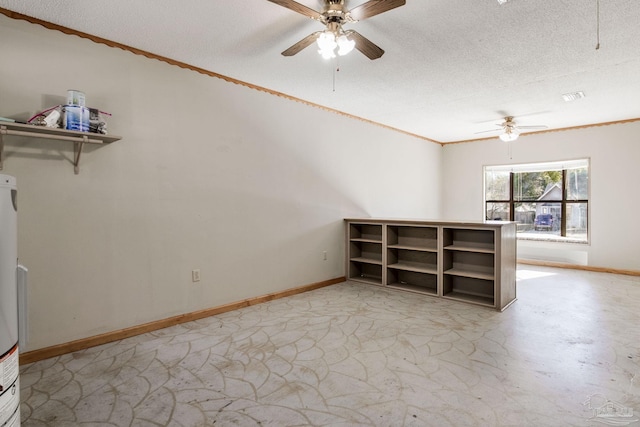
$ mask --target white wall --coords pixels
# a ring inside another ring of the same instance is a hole
[[[443,156],[443,216],[449,219],[469,219],[482,220],[484,216],[483,195],[483,165],[514,164],[584,158],[591,158],[590,230],[590,245],[518,241],[518,258],[538,259],[609,268],[640,270],[640,229],[638,225],[640,170],[637,163],[640,159],[640,122],[631,123],[522,136],[513,143],[510,158],[507,144],[498,139],[480,142],[449,145],[445,146]]]
[[[25,119],[36,112],[62,102],[69,88],[85,91],[88,105],[113,113],[108,130],[124,139],[83,153],[80,175],[73,175],[71,143],[7,137],[4,173],[16,176],[19,190],[19,258],[29,269],[30,340],[27,351],[344,275],[343,218],[356,216],[439,217],[441,146],[296,102],[70,36],[0,15],[0,116]],[[191,269],[201,269],[202,282],[191,284]]]

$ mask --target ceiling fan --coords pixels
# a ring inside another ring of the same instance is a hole
[[[513,141],[517,139],[521,132],[521,130],[536,130],[545,129],[548,127],[544,125],[518,126],[516,123],[513,116],[506,116],[503,123],[495,124],[501,128],[477,132],[475,133],[477,134],[490,132],[503,131],[499,136],[500,139],[506,142]]]
[[[319,12],[292,0],[267,0],[273,3],[277,4],[320,22],[326,26],[325,30],[312,33],[281,53],[285,56],[293,56],[305,48],[316,42],[319,48],[319,53],[326,59],[334,58],[336,54],[345,55],[355,48],[372,60],[379,58],[384,54],[384,50],[354,30],[346,30],[342,28],[343,24],[354,23],[396,8],[405,4],[407,0],[370,0],[350,10],[345,9],[345,0],[325,0],[326,4],[323,11]]]

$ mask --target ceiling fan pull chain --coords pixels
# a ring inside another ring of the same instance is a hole
[[[332,81],[333,87],[333,92],[335,92],[336,88],[336,68],[331,67],[333,68],[332,69],[333,73],[332,72],[333,78],[333,83]],[[337,58],[336,61],[337,63]]]
[[[335,63],[335,68],[333,68],[333,92],[337,91],[336,90],[336,80],[337,74],[340,70],[339,65],[339,57],[336,57],[335,59],[336,65]]]
[[[596,0],[596,4],[597,26],[597,39],[596,50],[599,50],[600,46],[600,0]]]

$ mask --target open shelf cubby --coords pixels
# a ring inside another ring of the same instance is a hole
[[[454,228],[443,228],[443,248],[448,249],[461,251],[478,252],[491,253],[495,252],[495,235],[494,231],[490,229],[486,230]]]
[[[495,280],[494,253],[472,252],[449,250],[445,249],[443,255],[443,270],[444,274],[468,277],[489,280]]]
[[[350,244],[350,259],[353,261],[357,261],[370,263],[375,264],[382,264],[382,243],[377,243],[353,241]]]
[[[350,233],[349,237],[351,241],[374,242],[382,242],[382,225],[376,224],[350,224]]]
[[[351,261],[349,269],[349,278],[352,279],[364,282],[378,285],[382,285],[382,265],[372,264],[363,262],[355,261]]]
[[[437,295],[437,274],[422,273],[411,271],[388,268],[387,273],[387,285],[392,288],[430,294],[433,295]]]
[[[417,272],[422,273],[437,274],[437,253],[433,252],[426,252],[402,249],[397,249],[394,247],[388,248],[387,253],[387,264],[389,268]]]
[[[495,296],[494,281],[467,277],[445,275],[443,281],[443,297],[493,307],[495,306]]]
[[[410,226],[399,226],[388,226],[387,241],[388,248],[407,249],[421,251],[437,252],[438,248],[438,227]]]

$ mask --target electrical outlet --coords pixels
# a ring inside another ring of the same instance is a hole
[[[200,269],[196,269],[192,270],[192,282],[199,282],[200,280]]]
[[[325,260],[326,262],[327,258],[327,251],[323,251],[323,260]]]

